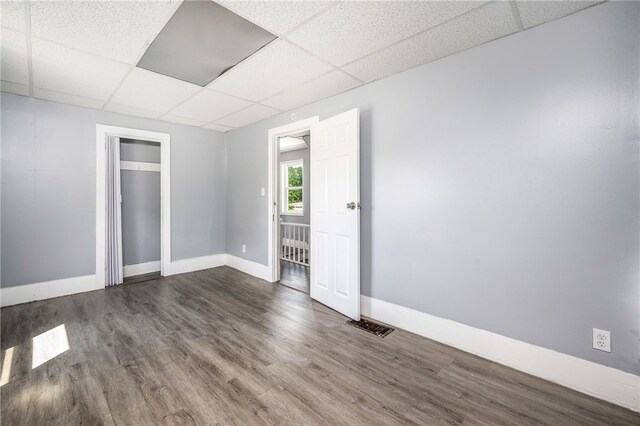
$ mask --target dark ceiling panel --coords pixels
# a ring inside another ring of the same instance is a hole
[[[212,1],[185,1],[179,8],[148,48],[138,64],[139,67],[205,87],[221,74],[275,39],[276,36]]]

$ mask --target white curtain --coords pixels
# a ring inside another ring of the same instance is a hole
[[[113,286],[123,283],[122,242],[121,199],[120,153],[120,141],[118,137],[112,136],[107,136],[106,147],[106,278],[105,282],[106,286]]]

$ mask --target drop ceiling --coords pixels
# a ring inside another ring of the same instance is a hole
[[[278,37],[204,87],[135,66],[181,5],[181,1],[94,1],[16,2],[3,0],[0,4],[1,58],[0,69],[1,89],[6,92],[141,117],[156,119],[225,132],[354,88],[359,86],[487,42],[564,16],[596,4],[601,1],[430,2],[424,1],[217,1],[220,5]]]
[[[136,66],[204,87],[224,72],[275,39],[273,34],[212,1],[188,1],[182,3],[175,13],[149,46]]]

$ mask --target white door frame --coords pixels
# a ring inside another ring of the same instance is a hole
[[[267,210],[268,236],[268,271],[267,276],[271,278],[271,282],[276,282],[280,280],[279,257],[279,250],[278,245],[280,228],[279,223],[280,214],[279,185],[278,179],[279,161],[280,156],[278,138],[305,131],[311,131],[312,126],[319,122],[319,117],[315,116],[310,118],[304,119],[275,128],[268,130],[268,206]]]
[[[156,142],[160,143],[161,155],[161,252],[160,268],[162,276],[170,275],[171,249],[171,228],[170,167],[170,134],[101,124],[96,124],[96,283],[97,287],[105,287],[105,276],[106,256],[105,252],[106,230],[106,202],[105,197],[106,183],[105,178],[106,164],[105,148],[107,135],[116,136],[121,138],[134,139]]]

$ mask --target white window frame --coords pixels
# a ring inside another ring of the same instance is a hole
[[[303,159],[297,159],[295,160],[285,161],[280,163],[281,169],[281,181],[280,185],[281,191],[281,215],[290,216],[304,216],[305,207],[304,178],[304,173],[305,167]],[[302,167],[303,173],[303,186],[299,187],[288,187],[288,168],[292,166],[298,166],[298,165]],[[297,190],[299,189],[302,194],[302,211],[288,211],[288,190]]]

